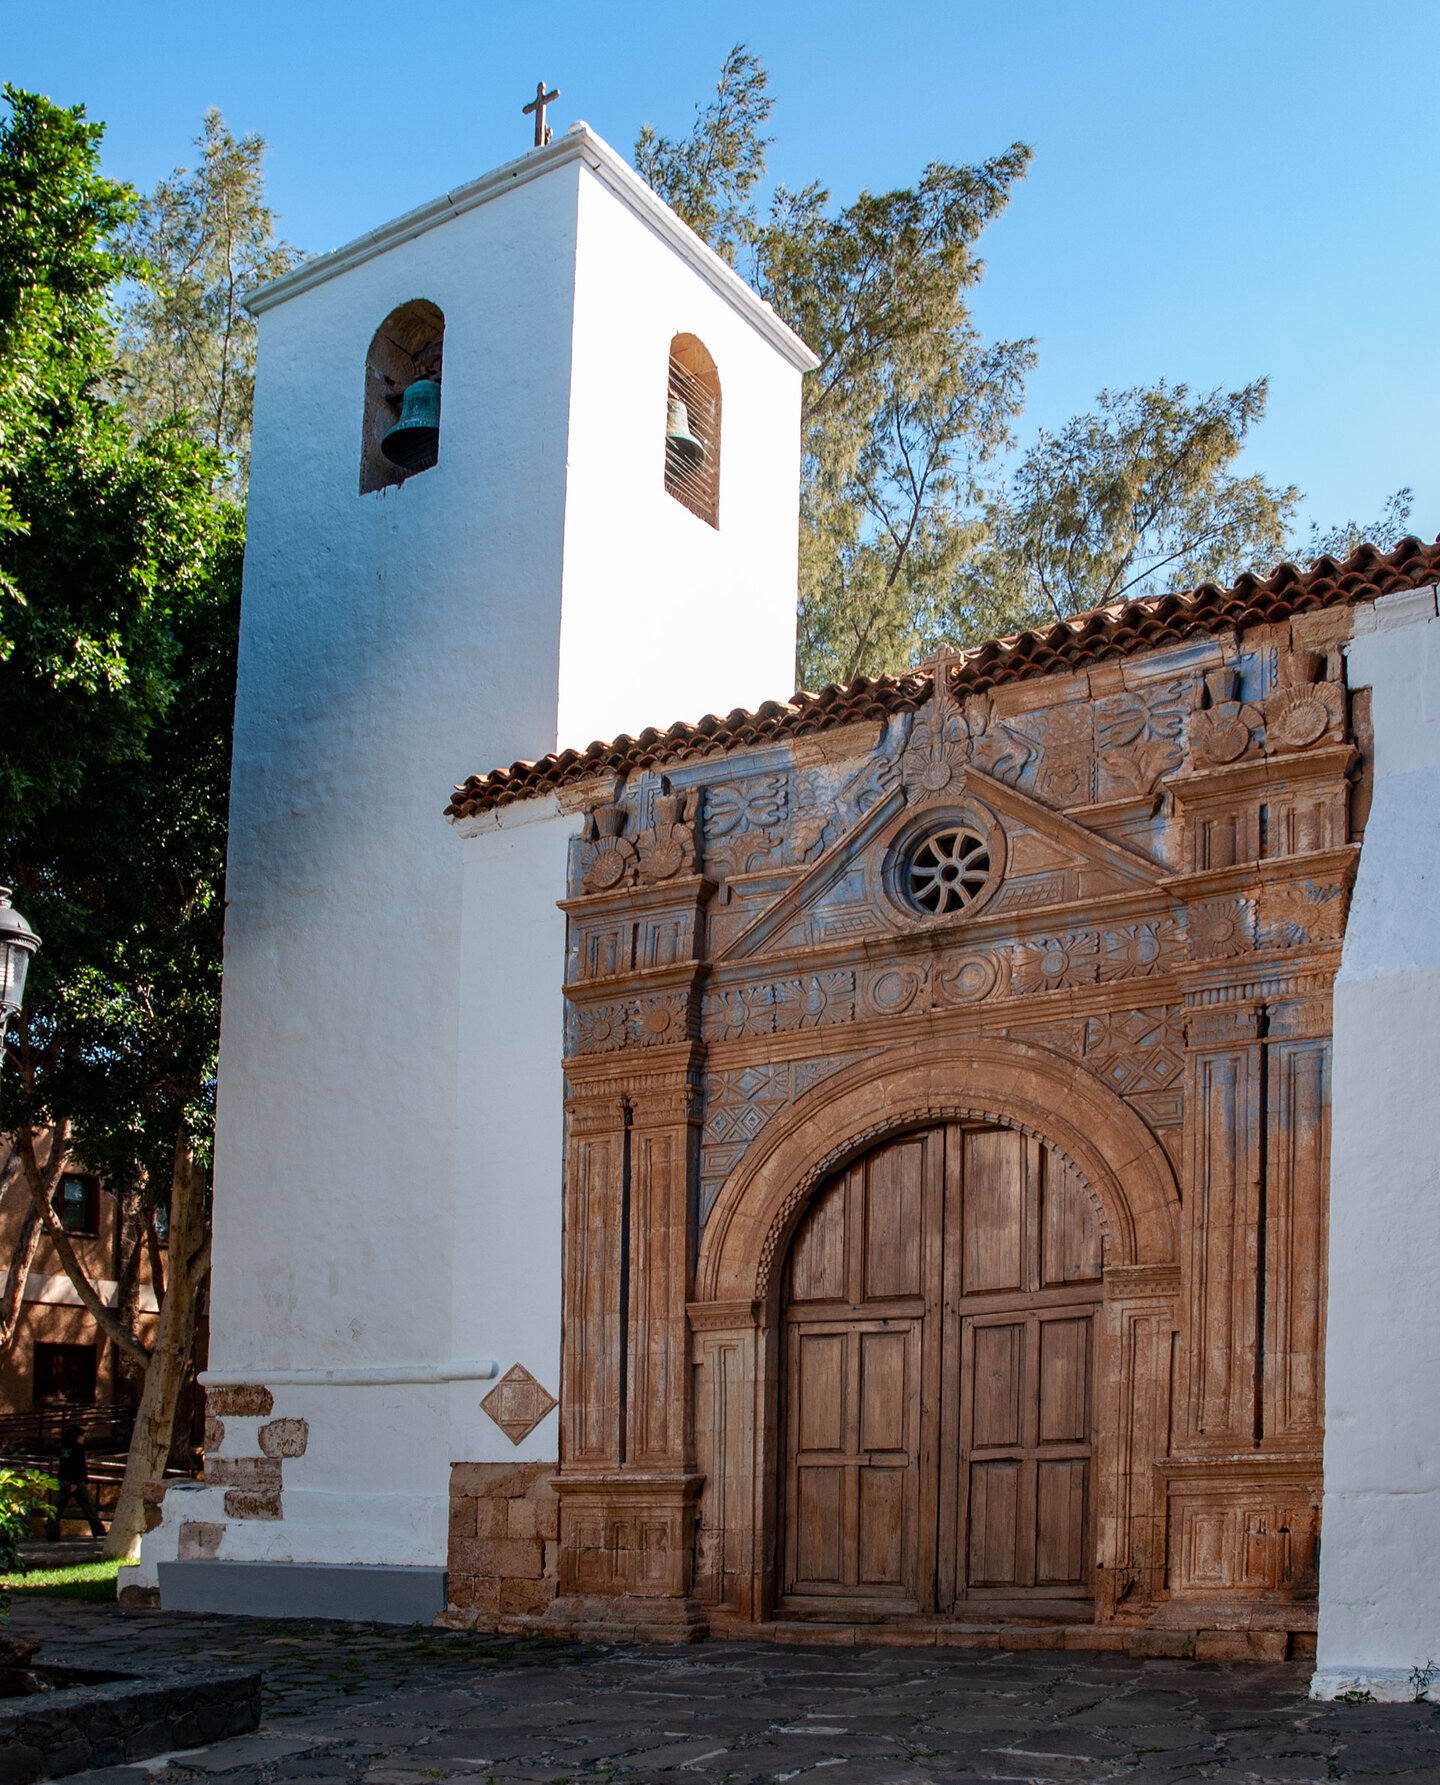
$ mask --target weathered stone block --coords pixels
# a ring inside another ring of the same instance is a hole
[[[212,1388],[207,1391],[207,1412],[218,1417],[230,1416],[247,1417],[253,1416],[266,1417],[273,1411],[273,1397],[266,1386],[257,1383]]]
[[[281,1466],[278,1461],[267,1458],[206,1458],[205,1477],[207,1485],[233,1487],[253,1491],[278,1491],[281,1486]]]
[[[180,1560],[209,1559],[218,1555],[226,1527],[219,1522],[187,1521],[180,1526],[177,1555]]]
[[[555,1581],[506,1579],[500,1582],[499,1603],[499,1614],[509,1616],[538,1614],[546,1609],[555,1596]]]
[[[543,1575],[543,1546],[537,1541],[477,1539],[474,1546],[475,1572],[506,1578],[511,1577],[537,1579]]]
[[[223,1421],[207,1410],[204,1423],[204,1447],[208,1451],[218,1450],[224,1444],[225,1430]]]
[[[298,1457],[304,1455],[308,1441],[308,1421],[298,1418],[272,1420],[260,1428],[257,1435],[260,1447],[265,1456],[273,1459]]]
[[[473,1500],[466,1502],[472,1509],[472,1519],[475,1536],[495,1539],[508,1537],[509,1533],[508,1508],[513,1503],[505,1499],[491,1500]]]
[[[279,1519],[283,1516],[281,1496],[279,1489],[267,1491],[252,1491],[241,1489],[232,1489],[225,1492],[224,1505],[227,1516],[234,1518]]]
[[[477,1535],[476,1522],[476,1502],[467,1498],[451,1499],[449,1506],[449,1535],[452,1543],[458,1539],[472,1538]]]
[[[507,1515],[507,1535],[513,1538],[533,1540],[539,1536],[536,1507],[530,1499],[513,1498],[506,1501]]]
[[[1130,1654],[1138,1659],[1159,1658],[1193,1658],[1195,1651],[1195,1633],[1191,1631],[1156,1629],[1136,1629],[1131,1632],[1128,1645]]]
[[[1285,1660],[1288,1646],[1288,1634],[1283,1631],[1203,1630],[1196,1633],[1194,1655],[1197,1661],[1224,1662]]]

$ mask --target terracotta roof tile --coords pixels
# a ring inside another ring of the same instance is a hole
[[[1324,556],[1305,570],[1286,562],[1265,580],[1247,574],[1228,590],[1207,583],[1197,589],[1113,604],[1040,628],[993,640],[959,653],[953,686],[962,695],[1053,672],[1079,669],[1202,634],[1277,622],[1324,607],[1358,602],[1440,581],[1440,540],[1429,546],[1410,536],[1388,554],[1363,544],[1343,564]],[[620,775],[805,735],[864,720],[880,720],[922,704],[930,696],[930,671],[860,678],[758,707],[628,735],[471,777],[456,789],[446,816],[459,819],[553,791],[566,784],[610,774]]]

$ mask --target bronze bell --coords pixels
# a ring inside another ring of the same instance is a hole
[[[678,460],[689,465],[700,465],[707,455],[704,443],[691,434],[687,407],[683,400],[672,397],[668,401],[668,413],[666,443],[668,453],[673,453]]]
[[[440,384],[433,379],[417,379],[404,390],[400,420],[381,437],[381,451],[388,461],[411,473],[430,468],[437,462],[440,412]]]

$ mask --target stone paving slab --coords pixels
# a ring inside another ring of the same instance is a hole
[[[243,1665],[264,1670],[265,1728],[256,1736],[77,1777],[87,1785],[527,1785],[960,1785],[967,1783],[1176,1785],[1203,1779],[1227,1785],[1308,1785],[1312,1781],[1376,1778],[1440,1785],[1440,1706],[1310,1703],[1304,1664],[1221,1665],[1090,1652],[879,1648],[837,1650],[726,1641],[681,1649],[649,1645],[596,1645],[384,1627],[171,1615],[37,1599],[14,1607],[11,1630],[44,1638],[47,1658],[96,1664]]]

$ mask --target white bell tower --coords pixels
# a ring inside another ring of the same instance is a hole
[[[444,1570],[447,1480],[452,1457],[476,1454],[474,1357],[519,1355],[558,1392],[558,1276],[563,859],[568,831],[480,871],[479,905],[467,890],[464,844],[442,817],[451,786],[472,771],[787,695],[793,685],[801,374],[816,363],[803,342],[582,123],[553,141],[261,289],[249,301],[261,319],[235,736],[216,1173],[211,1384],[237,1390],[213,1485],[191,1492],[186,1529],[209,1531],[189,1584],[161,1579],[167,1602],[315,1610],[342,1604],[298,1580],[345,1570],[359,1615],[422,1615],[428,1578]],[[270,1470],[242,1401],[305,1424],[304,1448]],[[407,388],[439,384],[438,440],[411,433],[412,471],[386,455],[397,422],[433,421],[435,395]],[[145,1551],[172,1566],[191,1567],[170,1516]],[[512,1303],[492,1299],[485,1271],[517,1245]],[[523,1454],[554,1456],[553,1415]],[[505,1109],[476,1129],[476,1115],[503,1082]],[[283,1564],[288,1583],[276,1599],[256,1584]],[[236,1500],[228,1477],[262,1482]]]

